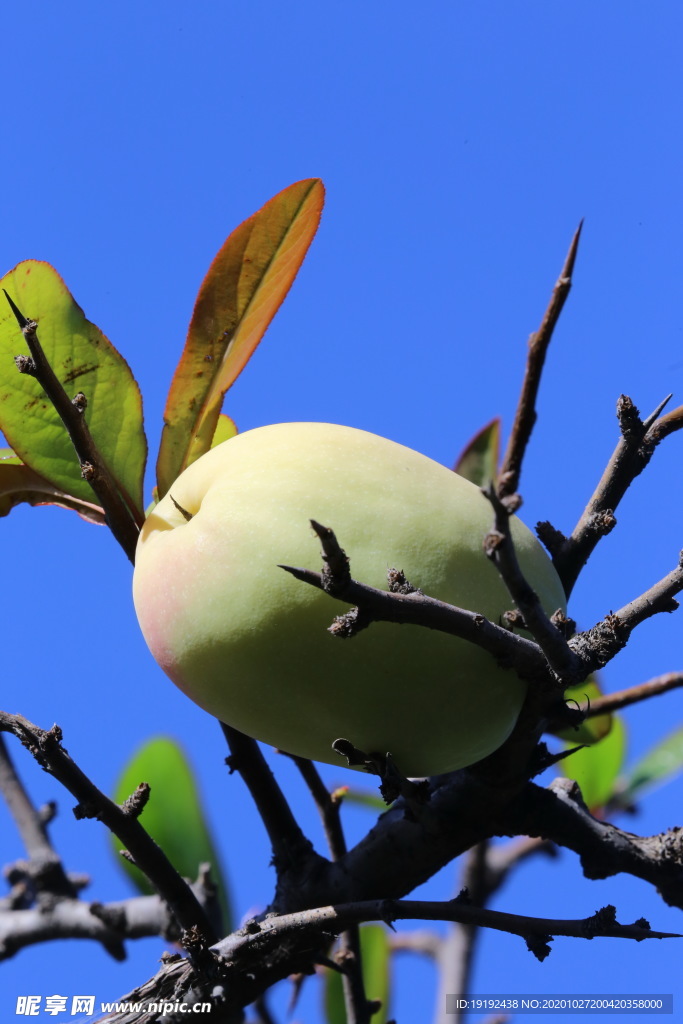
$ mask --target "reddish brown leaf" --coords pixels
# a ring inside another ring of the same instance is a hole
[[[13,507],[21,503],[27,503],[33,506],[44,505],[54,505],[74,510],[84,519],[102,525],[105,521],[103,509],[78,497],[64,493],[20,461],[17,457],[11,453],[0,456],[0,517],[7,516]]]
[[[174,376],[165,409],[165,422],[157,465],[158,493],[162,498],[180,472],[210,448],[225,393],[245,366],[291,286],[318,226],[324,198],[324,189],[320,179],[308,179],[288,186],[231,234],[215,258],[199,291],[184,350]]]

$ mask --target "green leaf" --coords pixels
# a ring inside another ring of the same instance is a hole
[[[499,461],[501,422],[500,418],[495,418],[478,432],[467,444],[455,463],[454,471],[480,487],[485,487],[497,478]]]
[[[641,796],[643,791],[669,781],[683,770],[683,727],[678,727],[657,744],[643,757],[635,765],[626,776],[624,788],[619,790],[618,797],[620,803],[629,804]]]
[[[324,198],[323,182],[314,178],[295,183],[278,194],[230,235],[216,256],[200,288],[182,355],[172,381],[164,415],[165,422],[157,464],[158,494],[162,498],[182,470],[210,449],[225,394],[246,364],[285,297],[299,269],[318,226]]]
[[[44,505],[54,505],[75,510],[84,520],[103,525],[105,521],[103,509],[97,505],[64,493],[59,490],[24,464],[10,448],[0,449],[0,518],[8,515],[12,508],[21,503],[27,503],[33,506]]]
[[[225,414],[221,413],[214,433],[211,445],[212,448],[223,442],[232,438],[237,435],[238,431],[237,427],[233,420]]]
[[[208,861],[211,865],[212,878],[218,887],[224,927],[229,931],[231,918],[226,885],[221,873],[220,864],[202,806],[194,775],[182,748],[171,738],[160,736],[149,740],[135,753],[126,766],[116,786],[114,799],[121,805],[143,781],[150,785],[150,797],[140,817],[140,822],[167,856],[181,876],[193,881],[197,879],[199,865]],[[141,893],[150,894],[154,892],[145,875],[118,854],[123,845],[112,835],[113,846],[117,852],[117,861]]]
[[[22,461],[11,448],[7,447],[3,448],[0,448],[0,465],[23,465]]]
[[[605,714],[586,719],[577,729],[570,728],[555,734],[572,746],[583,744],[594,744],[608,734],[612,725],[612,715]],[[588,701],[592,702],[603,694],[597,676],[592,675],[585,682],[565,690],[565,701],[575,701],[580,707],[586,707]]]
[[[142,481],[146,457],[146,444],[142,422],[142,407],[139,389],[126,362],[96,326],[89,322],[55,270],[47,263],[30,260],[20,263],[0,281],[24,315],[38,323],[38,336],[49,363],[69,395],[84,392],[88,403],[84,414],[93,437],[127,504],[142,519]],[[75,452],[63,424],[37,381],[31,375],[19,373],[14,363],[15,354],[27,354],[27,347],[4,295],[0,307],[0,429],[23,462],[60,491],[86,502],[93,502],[93,490],[83,479]]]
[[[343,795],[344,801],[350,803],[365,807],[371,810],[378,810],[382,812],[387,811],[387,805],[385,801],[373,791],[344,787],[345,791]]]
[[[385,1024],[388,1018],[390,985],[390,948],[386,929],[380,925],[367,925],[360,928],[361,953],[365,991],[368,999],[381,1001],[382,1006],[378,1013],[372,1016],[372,1024]],[[326,977],[325,1002],[327,1024],[346,1024],[347,1019],[345,1007],[341,974],[330,969]]]
[[[612,729],[605,737],[593,745],[585,747],[563,760],[558,767],[565,776],[578,782],[585,802],[591,811],[597,811],[608,803],[615,790],[615,783],[621,771],[625,755],[626,741],[625,727],[622,718],[617,715],[612,715]]]

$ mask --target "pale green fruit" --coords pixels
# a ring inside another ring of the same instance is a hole
[[[498,748],[514,726],[527,687],[512,671],[501,669],[489,653],[459,638],[418,626],[375,623],[352,639],[342,640],[326,631],[334,616],[349,609],[279,568],[280,563],[320,569],[320,545],[309,524],[311,518],[333,529],[350,558],[353,578],[386,590],[387,569],[402,569],[411,583],[433,597],[482,613],[494,621],[513,604],[495,569],[483,553],[482,540],[492,524],[492,509],[477,487],[423,455],[368,432],[331,424],[291,423],[256,428],[218,445],[185,470],[145,522],[138,545],[133,596],[142,631],[157,662],[175,683],[204,709],[240,730],[288,752],[335,764],[345,763],[330,747],[341,736],[367,752],[390,753],[406,776],[435,774],[471,764]],[[514,518],[512,530],[521,565],[549,613],[564,605],[564,593],[553,566],[530,531]],[[188,522],[173,501],[194,517]]]

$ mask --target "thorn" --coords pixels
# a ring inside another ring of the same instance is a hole
[[[282,569],[292,575],[296,579],[316,586],[320,585],[320,575],[311,570],[282,564],[276,566]]]
[[[572,239],[564,266],[561,275],[562,278],[571,280],[577,255],[579,242],[584,222],[584,218],[581,219]]]
[[[647,430],[654,423],[673,396],[673,392],[664,399],[643,423],[643,427]]]
[[[3,289],[5,295],[12,311],[22,331],[28,326],[30,321],[22,314],[8,293],[6,289]]]

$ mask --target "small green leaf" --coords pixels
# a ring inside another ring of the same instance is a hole
[[[128,506],[142,519],[142,484],[146,455],[146,443],[142,423],[142,407],[139,389],[126,362],[96,326],[88,321],[55,270],[47,263],[31,260],[20,263],[0,281],[24,315],[38,323],[38,338],[55,373],[69,395],[84,392],[88,404],[84,414],[93,437]],[[27,353],[27,347],[4,295],[0,308],[0,429],[23,462],[58,490],[91,504],[94,492],[81,476],[80,466],[64,426],[36,380],[30,374],[18,372],[13,356]]]
[[[382,798],[371,791],[345,787],[344,797],[344,801],[350,803],[365,807],[372,810],[378,810],[383,812],[387,810],[387,804]]]
[[[678,727],[657,744],[643,757],[636,764],[626,775],[624,788],[619,790],[618,797],[620,803],[629,804],[641,796],[643,791],[669,781],[683,770],[683,727]]]
[[[372,1016],[372,1024],[385,1024],[388,1018],[390,986],[390,948],[386,929],[380,925],[366,925],[360,928],[361,953],[365,991],[368,1000],[380,1000],[382,1005],[378,1013]],[[347,1019],[345,1007],[341,974],[330,969],[326,977],[325,999],[327,1024],[346,1024]]]
[[[500,418],[495,418],[478,432],[467,444],[455,463],[454,471],[479,487],[485,487],[497,478],[499,461],[501,422]]]
[[[213,437],[211,445],[212,448],[223,442],[232,438],[237,435],[238,431],[237,427],[233,420],[227,415],[221,412]]]
[[[7,447],[3,448],[0,448],[0,465],[23,465],[22,461],[11,448]]]
[[[247,363],[289,290],[318,227],[324,198],[323,182],[315,178],[297,182],[280,192],[234,231],[217,254],[200,288],[182,355],[171,384],[164,415],[164,426],[157,464],[158,494],[162,498],[183,469],[209,450],[225,394]]]
[[[599,810],[607,804],[615,791],[615,783],[621,771],[625,755],[626,741],[625,727],[622,718],[617,715],[612,715],[612,729],[603,739],[572,754],[560,763],[558,767],[565,776],[578,782],[585,802],[591,811]]]
[[[203,810],[193,772],[181,747],[171,738],[161,736],[150,739],[135,753],[126,766],[117,784],[114,799],[121,805],[144,781],[150,785],[150,797],[140,817],[140,822],[173,864],[180,875],[193,881],[197,878],[199,865],[208,861],[211,865],[212,878],[218,886],[224,926],[229,931],[231,917],[226,886],[221,873],[220,864]],[[150,894],[154,891],[147,879],[138,869],[118,854],[123,845],[112,835],[113,846],[117,850],[117,861],[141,893]]]
[[[583,744],[594,744],[608,734],[612,725],[612,717],[609,713],[585,719],[577,729],[570,728],[555,734],[572,746]],[[582,707],[586,707],[587,702],[592,702],[603,694],[597,676],[592,675],[585,682],[574,687],[568,688],[565,692],[565,702],[575,702]]]

